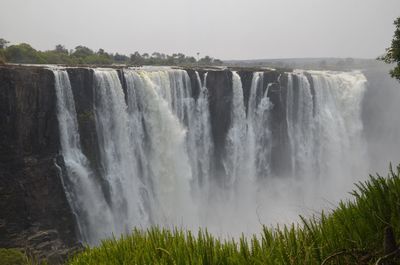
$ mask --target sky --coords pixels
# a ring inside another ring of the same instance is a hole
[[[109,52],[117,52],[129,55],[135,51],[151,53],[155,51],[170,54],[178,52],[193,56],[199,51],[200,57],[207,55],[224,60],[233,59],[260,59],[322,57],[338,57],[375,58],[383,53],[390,44],[394,30],[393,20],[400,15],[400,0],[140,0],[0,0],[1,11],[0,22],[0,36],[14,44],[24,42],[31,44],[35,49],[46,50],[52,49],[59,43],[71,49],[81,44],[95,50],[102,48]]]

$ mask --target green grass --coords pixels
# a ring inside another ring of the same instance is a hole
[[[26,256],[20,251],[16,249],[8,249],[0,248],[0,265],[23,265],[27,264],[26,261]]]
[[[145,231],[134,229],[131,235],[118,239],[104,240],[100,246],[87,249],[70,260],[69,265],[137,264],[326,264],[390,264],[381,262],[385,255],[386,262],[391,261],[400,255],[395,251],[397,247],[390,239],[390,235],[399,240],[400,234],[400,165],[395,172],[390,167],[390,172],[387,178],[370,176],[369,181],[357,184],[355,189],[352,193],[354,200],[340,203],[337,209],[328,214],[323,213],[308,219],[302,217],[302,223],[274,229],[264,227],[260,235],[249,239],[243,237],[238,240],[220,240],[214,237],[206,231],[199,231],[196,236],[189,231],[160,229],[156,227]],[[384,246],[385,238],[388,243]]]
[[[40,262],[35,258],[25,254],[24,252],[18,249],[11,248],[7,249],[5,248],[0,248],[0,265],[46,265],[48,264],[44,261]]]

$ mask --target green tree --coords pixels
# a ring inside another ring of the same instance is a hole
[[[142,65],[144,63],[144,59],[143,58],[140,54],[140,53],[136,51],[135,53],[130,55],[130,63],[137,66]]]
[[[400,17],[398,17],[394,22],[395,28],[396,26],[392,42],[390,47],[386,49],[386,54],[378,59],[382,60],[387,63],[396,63],[396,64],[395,68],[390,71],[390,75],[400,81]]]
[[[142,56],[144,59],[148,59],[149,58],[149,54],[147,53],[143,53]]]
[[[23,43],[16,45],[12,45],[6,48],[5,51],[5,56],[8,61],[16,63],[46,63],[46,62],[39,52],[38,52],[28,44],[24,43]]]
[[[0,49],[5,49],[6,48],[8,43],[10,42],[2,38],[0,38]]]
[[[120,54],[116,53],[113,58],[115,62],[119,63],[123,63],[129,61],[129,57],[128,57],[125,55]]]
[[[88,47],[82,46],[79,46],[75,47],[75,50],[72,55],[76,57],[78,57],[83,58],[94,54],[94,52],[90,49]]]
[[[55,51],[59,53],[68,54],[68,49],[66,49],[64,45],[58,44],[57,46],[56,44],[54,51]]]
[[[204,57],[199,60],[199,64],[206,65],[211,65],[213,62],[213,58],[211,58],[211,57],[207,55],[207,56]]]

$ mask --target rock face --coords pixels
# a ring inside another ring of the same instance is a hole
[[[270,86],[267,94],[274,107],[271,111],[271,129],[272,137],[271,164],[272,175],[279,176],[284,176],[288,175],[290,168],[286,158],[289,157],[289,139],[287,127],[286,112],[286,105],[287,75],[274,71],[264,72],[264,86],[267,87],[269,83]]]
[[[231,109],[233,93],[232,90],[232,73],[229,71],[210,71],[207,75],[207,85],[209,96],[209,108],[211,120],[211,128],[214,145],[214,156],[213,167],[217,175],[223,178],[225,174],[223,163],[223,159],[225,155],[225,140],[231,124]]]
[[[200,92],[200,85],[197,78],[196,71],[193,69],[186,69],[187,72],[191,82],[192,94],[193,98],[196,100],[198,99]],[[197,71],[201,80],[202,83],[204,79],[203,80],[204,73],[199,73],[201,72]]]
[[[0,247],[34,247],[45,242],[39,238],[33,242],[31,236],[50,230],[52,239],[58,242],[51,251],[39,251],[42,256],[46,253],[53,256],[52,260],[57,261],[57,248],[62,252],[77,244],[75,222],[64,192],[56,161],[58,156],[59,142],[58,123],[56,113],[56,102],[53,73],[46,69],[31,67],[0,67]]]
[[[254,72],[253,71],[249,71],[241,70],[242,71],[238,71],[238,73],[240,77],[242,82],[243,94],[245,107],[246,113],[248,113],[248,109],[250,93],[252,83],[253,75]]]
[[[59,134],[55,91],[54,86],[54,74],[45,68],[21,66],[0,66],[0,247],[14,247],[27,248],[36,255],[49,259],[50,263],[57,263],[63,260],[70,252],[79,249],[79,233],[74,215],[68,203],[62,181],[62,175],[65,171],[64,162],[60,152]],[[214,152],[212,160],[212,169],[222,184],[226,175],[223,162],[226,155],[225,140],[231,125],[232,101],[233,96],[232,85],[232,72],[228,70],[214,69],[186,69],[191,81],[192,95],[196,101],[207,72],[207,83],[212,136],[214,144]],[[75,101],[82,150],[88,159],[97,176],[101,176],[102,170],[95,119],[94,102],[94,81],[93,70],[86,68],[67,68]],[[268,95],[273,107],[271,114],[271,129],[273,141],[271,165],[273,173],[280,176],[287,166],[284,161],[288,151],[288,142],[286,116],[286,90],[287,76],[281,72],[264,70],[261,96],[269,86]],[[237,69],[242,81],[245,106],[247,110],[254,69]],[[122,69],[117,69],[123,89],[126,93],[126,85]],[[102,183],[103,189],[107,192],[106,183]],[[199,85],[198,75],[201,81]]]

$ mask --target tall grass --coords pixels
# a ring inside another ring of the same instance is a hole
[[[8,249],[4,248],[0,248],[0,265],[47,265],[47,261],[40,261],[31,255],[27,254],[26,251],[19,249],[8,248]]]
[[[191,231],[183,231],[179,229],[169,230],[156,227],[143,231],[135,228],[130,235],[117,239],[104,240],[100,246],[87,249],[70,260],[69,265],[94,264],[92,265],[113,264],[326,264],[389,264],[384,262],[393,261],[398,255],[397,246],[392,238],[399,239],[400,233],[400,165],[395,172],[390,167],[390,172],[387,178],[370,176],[369,181],[357,184],[355,189],[352,193],[354,200],[340,203],[337,209],[328,214],[322,213],[309,219],[303,218],[301,223],[274,229],[264,227],[260,236],[249,238],[242,237],[238,240],[221,240],[214,237],[206,231],[200,231],[194,236]]]

